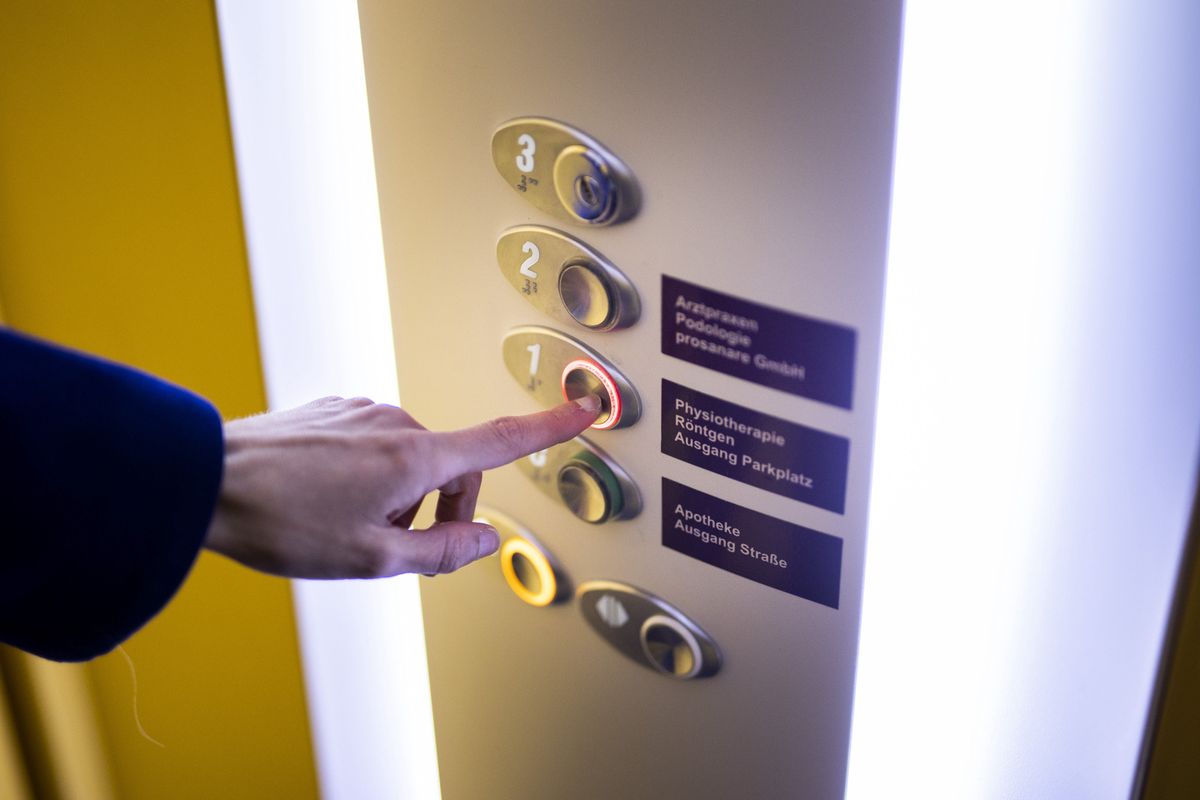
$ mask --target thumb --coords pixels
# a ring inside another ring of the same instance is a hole
[[[435,574],[450,573],[478,559],[495,553],[499,546],[499,537],[495,529],[483,523],[463,521],[439,522],[424,530],[412,530],[404,533],[396,539],[397,555],[395,573],[412,573]]]

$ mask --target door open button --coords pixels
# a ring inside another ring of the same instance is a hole
[[[561,381],[563,395],[566,400],[575,400],[590,394],[597,394],[601,401],[601,412],[591,427],[598,430],[607,430],[617,426],[621,419],[622,409],[621,395],[616,383],[606,370],[597,363],[589,359],[576,359],[568,363],[563,370]]]

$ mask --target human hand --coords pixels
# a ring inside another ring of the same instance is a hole
[[[233,421],[225,425],[226,450],[225,469],[217,507],[204,546],[260,571],[298,578],[372,578],[410,572],[449,573],[498,549],[498,536],[491,527],[472,521],[482,472],[579,435],[599,414],[599,399],[591,395],[540,413],[500,418],[454,432],[429,432],[402,409],[361,399],[324,398],[294,409]],[[426,530],[408,530],[426,495],[435,490],[439,491],[434,524]]]

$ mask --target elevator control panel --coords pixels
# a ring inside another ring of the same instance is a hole
[[[538,209],[571,223],[593,226],[603,226],[627,220],[636,214],[640,203],[640,194],[636,181],[627,167],[605,147],[582,131],[551,119],[525,116],[505,123],[492,134],[492,155],[496,168],[507,183]]]
[[[577,590],[577,597],[583,617],[597,633],[622,654],[642,665],[677,679],[692,679],[714,675],[720,669],[722,658],[719,648],[707,633],[680,611],[656,596],[627,584],[606,580],[595,580],[582,583]]]
[[[510,331],[503,339],[502,352],[505,365],[513,378],[543,406],[552,407],[567,399],[576,399],[590,393],[598,394],[603,409],[591,428],[602,430],[630,427],[641,417],[641,402],[637,392],[627,378],[606,358],[582,342],[555,330],[539,326],[521,326]]]
[[[532,224],[510,228],[500,236],[496,248],[497,262],[506,280],[540,312],[556,320],[597,331],[607,331],[630,327],[639,319],[641,308],[638,293],[627,277],[605,257],[583,241],[555,229]]]
[[[526,414],[590,394],[601,398],[600,413],[584,434],[488,472],[479,491],[480,515],[501,532],[499,553],[448,576],[420,581],[442,798],[521,797],[530,800],[638,798],[844,797],[855,670],[877,392],[902,3],[898,0],[740,4],[730,0],[702,0],[683,5],[631,3],[618,10],[584,0],[428,4],[359,0],[399,385],[408,411],[432,430],[453,430],[501,414]],[[533,721],[497,742],[512,720]]]
[[[511,517],[493,508],[479,506],[476,511],[475,521],[489,524],[499,533],[500,545],[497,554],[503,579],[515,596],[528,605],[541,608],[565,601],[570,598],[570,586],[562,568],[554,557],[531,532]]]
[[[575,516],[588,523],[599,524],[611,521],[632,519],[640,513],[642,505],[640,493],[632,479],[607,453],[584,438],[578,437],[570,441],[538,452],[516,462],[518,469],[547,496],[562,504]]]

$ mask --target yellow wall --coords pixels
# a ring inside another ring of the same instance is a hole
[[[144,368],[209,397],[227,418],[261,411],[264,405],[213,8],[208,0],[114,0],[84,3],[13,0],[0,13],[0,290],[8,323],[19,329]],[[133,723],[131,673],[119,652],[99,659],[87,668],[119,798],[316,798],[317,794],[290,597],[286,582],[253,573],[207,554],[167,610],[125,645],[137,667],[138,703],[145,728],[164,748],[143,740]]]
[[[1176,604],[1166,665],[1162,670],[1159,703],[1156,718],[1152,720],[1154,735],[1148,757],[1143,796],[1147,800],[1171,800],[1178,798],[1200,796],[1200,562],[1200,490],[1199,486],[1196,503],[1193,509],[1184,569],[1176,592]]]

